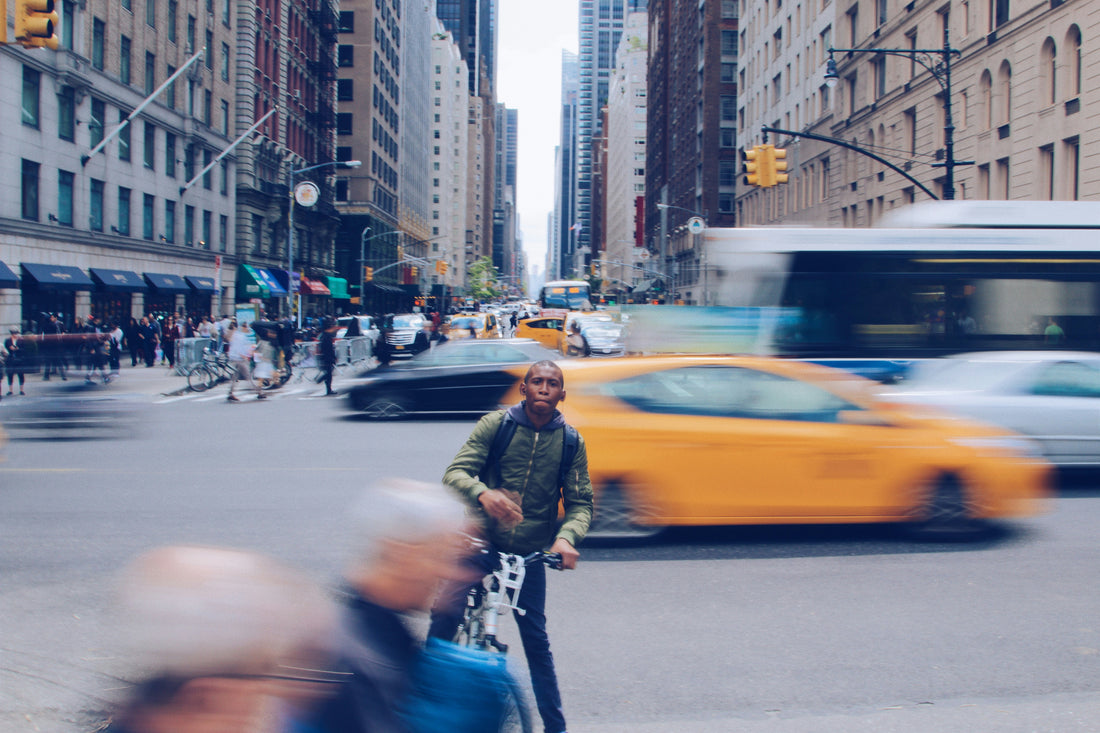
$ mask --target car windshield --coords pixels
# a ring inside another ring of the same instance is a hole
[[[622,335],[623,327],[621,324],[613,323],[593,323],[595,324],[582,325],[582,333],[588,337],[603,338],[617,338]]]
[[[393,317],[392,323],[392,327],[401,329],[416,328],[421,328],[423,321],[423,317],[416,315],[397,315]]]
[[[497,363],[516,363],[531,362],[537,360],[521,348],[503,343],[464,340],[457,342],[448,342],[428,351],[423,352],[410,360],[410,365],[418,367],[452,366]]]
[[[476,329],[482,329],[483,325],[481,319],[472,316],[470,317],[462,317],[456,318],[451,321],[451,327],[458,329],[468,329],[472,327]]]

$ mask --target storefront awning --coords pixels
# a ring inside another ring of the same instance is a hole
[[[347,288],[347,280],[342,278],[327,276],[325,282],[333,298],[338,299],[349,299]]]
[[[266,268],[287,293],[299,293],[300,273],[296,272],[290,272],[285,270],[272,268]]]
[[[327,286],[321,281],[302,276],[301,279],[300,293],[308,295],[331,296],[331,292]]]
[[[257,272],[263,283],[269,291],[271,297],[285,297],[287,294],[287,290],[276,278],[271,271],[265,268],[257,267],[252,268]]]
[[[90,268],[91,277],[103,290],[119,292],[137,292],[145,290],[146,284],[142,277],[135,272],[130,271],[99,268]]]
[[[0,261],[0,288],[19,288],[19,280],[15,273],[4,263]]]
[[[270,292],[264,283],[261,277],[251,265],[241,264],[238,268],[236,286],[237,301],[242,301],[252,298],[265,298],[270,297]]]
[[[216,293],[215,279],[210,277],[185,276],[185,280],[192,290],[203,293]]]
[[[27,263],[20,264],[24,275],[39,287],[61,290],[84,290],[91,291],[94,287],[94,283],[83,271],[76,267]]]
[[[186,293],[190,292],[190,288],[185,281],[182,276],[167,274],[145,272],[144,277],[146,281],[153,290],[159,293],[166,294]]]

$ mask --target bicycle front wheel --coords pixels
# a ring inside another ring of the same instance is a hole
[[[211,385],[211,375],[206,365],[202,363],[194,365],[190,368],[187,374],[188,387],[193,391],[198,392],[206,391]]]

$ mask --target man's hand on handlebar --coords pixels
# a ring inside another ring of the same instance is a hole
[[[563,538],[558,538],[548,552],[560,554],[562,559],[562,569],[575,569],[579,559],[579,552],[568,541]]]

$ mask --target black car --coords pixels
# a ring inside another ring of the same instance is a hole
[[[375,419],[398,419],[413,413],[486,413],[498,408],[501,399],[517,380],[513,371],[517,365],[560,359],[560,355],[529,339],[469,340],[445,342],[402,363],[380,367],[366,374],[362,380],[348,390],[348,407]]]

